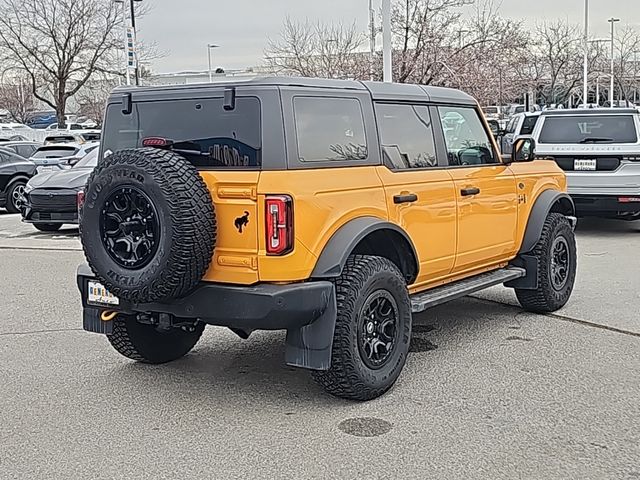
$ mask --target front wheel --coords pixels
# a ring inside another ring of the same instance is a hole
[[[183,330],[176,327],[168,329],[159,328],[154,325],[140,323],[133,317],[118,315],[114,321],[112,334],[106,336],[114,349],[127,358],[144,363],[157,364],[166,363],[182,357],[191,351],[202,335],[204,328],[204,323],[198,323],[188,330]]]
[[[576,242],[574,233],[569,221],[564,215],[557,213],[550,213],[544,223],[542,234],[532,253],[537,259],[537,288],[533,290],[515,288],[515,292],[519,302],[525,310],[540,313],[547,313],[555,311],[561,308],[566,304],[570,297],[574,286],[577,266]]]
[[[406,361],[410,343],[412,316],[410,301],[405,279],[394,263],[385,258],[372,256],[352,255],[348,260],[341,276],[335,280],[337,315],[332,350],[331,366],[328,371],[312,371],[312,376],[328,393],[341,398],[356,400],[370,400],[383,394],[391,388],[399,376]]]
[[[6,206],[6,210],[10,213],[14,214],[20,212],[20,208],[22,204],[25,190],[26,182],[22,180],[17,180],[9,186],[7,196]]]

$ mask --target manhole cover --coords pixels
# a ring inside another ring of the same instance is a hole
[[[387,433],[391,430],[393,426],[391,423],[381,419],[370,417],[363,417],[361,418],[353,418],[342,421],[338,426],[340,430],[347,434],[360,437],[373,437],[382,435]]]

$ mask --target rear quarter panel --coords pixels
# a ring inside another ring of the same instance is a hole
[[[369,215],[387,221],[388,215],[385,197],[381,182],[374,166],[359,167],[328,168],[282,171],[266,171],[261,174],[258,191],[259,245],[258,266],[260,281],[290,282],[308,279],[322,250],[332,236],[342,225],[355,218]],[[294,200],[294,251],[283,256],[267,256],[266,250],[264,198],[269,194],[289,194]]]

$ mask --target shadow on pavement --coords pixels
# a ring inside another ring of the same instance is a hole
[[[186,403],[198,400],[215,405],[220,405],[263,408],[264,404],[283,404],[293,407],[321,401],[324,406],[329,402],[336,406],[354,404],[328,396],[312,379],[308,371],[284,365],[284,332],[255,332],[249,340],[243,341],[227,333],[226,329],[209,327],[200,343],[191,354],[173,363],[155,366],[131,362],[114,366],[112,373],[104,377],[80,380],[106,383],[97,387],[115,391],[125,391],[135,398],[140,393],[151,391],[161,397],[183,399]],[[440,347],[449,350],[465,350],[472,341],[493,336],[498,343],[515,328],[512,320],[517,314],[513,308],[466,298],[430,310],[416,317],[414,342],[407,363],[415,368],[434,360],[432,350]],[[501,318],[497,322],[491,318]]]
[[[576,234],[583,236],[595,236],[602,237],[603,234],[609,234],[618,236],[621,234],[636,234],[640,232],[640,220],[632,221],[606,219],[589,217],[579,219],[576,229]]]

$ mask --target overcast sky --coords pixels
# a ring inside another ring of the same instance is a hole
[[[151,5],[151,12],[138,22],[139,36],[146,41],[155,41],[168,55],[152,64],[154,71],[163,73],[191,69],[207,69],[207,43],[220,44],[220,48],[214,50],[214,65],[229,69],[260,65],[267,39],[277,37],[284,18],[287,14],[293,18],[330,21],[356,22],[363,32],[367,29],[368,16],[367,11],[368,0],[142,0]],[[533,24],[544,20],[567,19],[572,23],[583,24],[584,0],[503,0],[501,10],[503,16]],[[616,25],[632,24],[640,28],[640,0],[590,0],[590,26],[593,36],[601,38],[609,34],[608,17],[615,16],[623,20]],[[374,0],[374,7],[379,8],[380,0]]]

